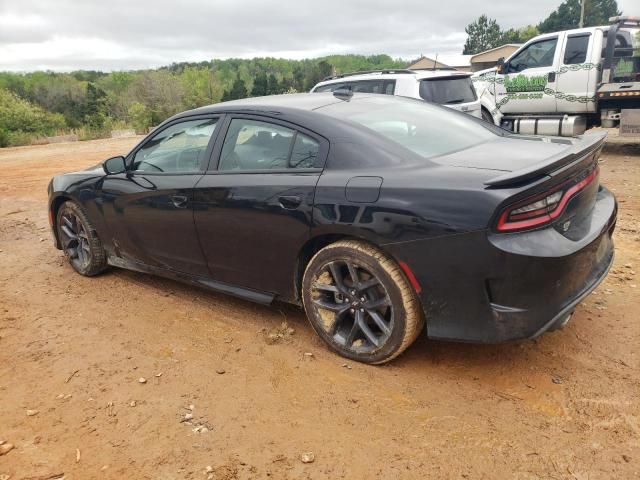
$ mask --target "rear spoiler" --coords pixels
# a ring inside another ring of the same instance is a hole
[[[501,175],[485,182],[485,185],[489,187],[502,187],[520,183],[544,176],[567,165],[585,157],[599,150],[602,146],[607,135],[607,132],[591,132],[576,138],[574,144],[566,150],[558,154],[523,169]]]

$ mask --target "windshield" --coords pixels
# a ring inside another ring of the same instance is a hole
[[[420,84],[420,95],[424,100],[435,103],[447,105],[472,102],[477,99],[470,77],[463,76],[458,78],[438,78],[422,80]]]
[[[336,103],[318,109],[317,111],[362,125],[426,158],[437,156],[468,148],[472,146],[495,138],[497,133],[488,123],[473,119],[469,115],[450,110],[421,101],[380,95],[360,97],[354,96],[351,101]]]

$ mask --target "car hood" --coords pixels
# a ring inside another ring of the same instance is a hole
[[[547,158],[560,154],[574,145],[580,139],[548,137],[506,135],[487,142],[481,143],[466,149],[432,159],[429,159],[441,165],[506,172],[511,172],[520,170]]]

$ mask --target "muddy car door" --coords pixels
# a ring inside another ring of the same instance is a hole
[[[179,119],[163,127],[133,151],[127,158],[127,171],[121,174],[106,176],[102,188],[102,199],[105,218],[111,227],[116,262],[139,263],[153,267],[204,275],[208,274],[206,263],[197,238],[193,217],[193,188],[203,175],[209,160],[219,117],[201,116]]]
[[[310,233],[314,192],[328,149],[328,142],[320,136],[296,126],[268,117],[248,115],[235,115],[228,120],[229,125],[223,141],[219,140],[211,168],[198,184],[195,193],[194,215],[197,229],[212,277],[218,281],[261,291],[275,290],[292,295],[295,259]]]

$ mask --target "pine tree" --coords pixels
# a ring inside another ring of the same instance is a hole
[[[234,81],[230,90],[227,91],[223,94],[222,101],[226,101],[245,98],[249,95],[244,81],[241,78],[239,74]]]
[[[494,19],[489,19],[484,13],[475,21],[469,24],[465,29],[468,37],[464,46],[463,54],[475,54],[493,48],[500,46],[502,43],[502,33],[500,27]]]
[[[251,93],[251,96],[255,97],[258,96],[263,96],[267,95],[268,87],[268,80],[265,72],[261,72],[256,75]]]
[[[271,73],[268,78],[267,85],[267,95],[271,95],[278,94],[282,93],[280,87],[279,83],[275,74]]]

